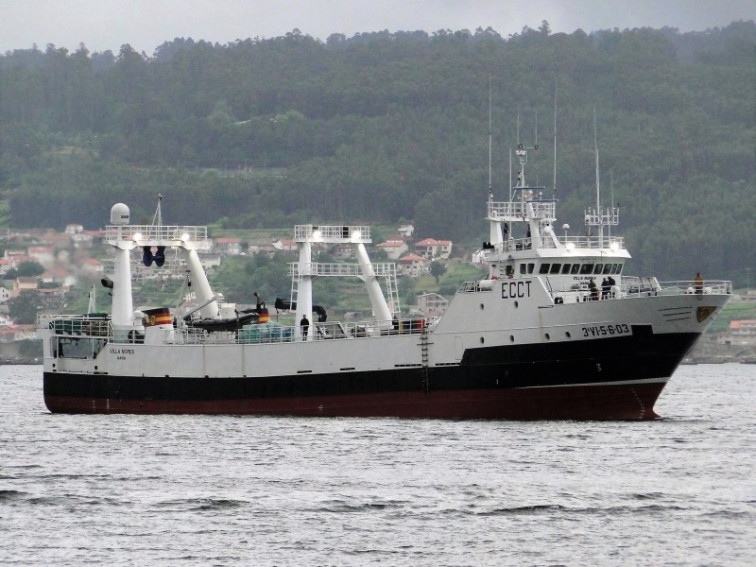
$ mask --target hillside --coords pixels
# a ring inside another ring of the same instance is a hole
[[[745,266],[754,266],[753,220],[756,215],[755,146],[756,24],[738,21],[725,28],[682,34],[672,29],[642,29],[550,34],[547,22],[504,39],[493,30],[379,33],[330,37],[325,43],[294,31],[283,37],[220,45],[180,38],[164,44],[149,58],[124,45],[118,54],[48,48],[12,51],[0,57],[0,191],[8,209],[0,217],[5,226],[61,228],[72,221],[97,229],[114,202],[128,202],[134,219],[150,220],[156,193],[163,193],[167,223],[211,223],[226,229],[283,228],[297,222],[364,222],[390,224],[413,219],[418,235],[472,242],[485,240],[484,202],[488,193],[489,95],[491,103],[493,189],[503,195],[509,184],[509,152],[519,143],[541,146],[529,163],[529,180],[551,187],[554,168],[552,141],[557,138],[556,194],[560,200],[560,220],[581,231],[583,207],[595,201],[594,112],[604,198],[621,204],[621,231],[637,261],[633,273],[657,273],[661,278],[690,277],[697,271],[745,285]],[[555,92],[558,110],[555,133],[553,115]]]

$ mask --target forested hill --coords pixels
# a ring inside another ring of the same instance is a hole
[[[296,222],[415,222],[417,235],[471,242],[488,237],[483,217],[488,189],[488,133],[490,92],[495,197],[502,198],[509,186],[509,153],[518,141],[542,148],[528,160],[528,182],[553,186],[554,92],[557,96],[557,189],[559,220],[582,232],[583,207],[595,202],[594,112],[596,119],[603,199],[621,203],[621,229],[636,260],[637,273],[654,271],[665,277],[689,277],[696,271],[746,282],[746,267],[755,266],[756,25],[751,20],[703,32],[681,34],[673,29],[641,29],[551,34],[547,23],[504,39],[493,30],[357,34],[350,38],[335,33],[325,43],[295,30],[284,37],[238,41],[227,46],[182,38],[163,44],[150,57],[123,46],[118,54],[55,48],[19,50],[0,56],[0,189],[11,210],[7,221],[16,227],[61,227],[74,221],[93,229],[104,225],[113,202],[129,203],[134,221],[150,222],[157,192],[163,193],[164,219],[171,223],[220,223],[227,227],[287,227]]]

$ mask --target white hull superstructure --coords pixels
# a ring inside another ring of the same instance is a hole
[[[442,316],[432,321],[399,316],[394,265],[371,263],[364,245],[371,241],[368,226],[295,226],[300,258],[292,266],[292,295],[286,306],[308,325],[282,326],[272,322],[265,307],[242,313],[224,307],[209,284],[196,253],[208,245],[205,227],[129,225],[128,206],[114,205],[106,237],[116,256],[110,315],[40,317],[39,332],[44,342],[44,384],[46,405],[52,412],[209,413],[517,419],[648,419],[656,417],[652,406],[673,372],[731,294],[729,281],[658,282],[655,278],[628,277],[622,272],[629,256],[621,237],[604,235],[604,228],[617,223],[618,209],[597,207],[586,210],[585,225],[598,234],[580,236],[558,235],[554,229],[556,201],[544,197],[543,188],[525,186],[523,175],[507,201],[488,200],[489,239],[481,252],[489,274],[482,280],[462,284]],[[182,255],[196,296],[196,310],[178,316],[165,308],[137,311],[132,304],[129,255],[134,249],[143,253],[145,264],[173,249]],[[363,280],[375,319],[358,323],[328,322],[312,297],[314,277],[355,276]],[[357,264],[321,264],[312,261],[312,247],[319,242],[352,244]]]

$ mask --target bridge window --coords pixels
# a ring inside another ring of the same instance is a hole
[[[570,273],[571,265],[569,264],[563,264],[562,267],[561,273],[564,274],[568,274]]]
[[[608,274],[612,273],[612,270],[615,269],[615,265],[611,264],[607,264],[604,266],[603,273],[604,274]]]
[[[594,270],[593,273],[596,274],[602,274],[603,264],[598,263],[600,264],[595,264]]]
[[[559,274],[560,272],[561,264],[557,263],[551,265],[550,272],[548,273],[553,274]]]
[[[580,264],[573,264],[570,270],[570,274],[578,274],[580,270]]]
[[[582,264],[580,270],[580,274],[583,275],[591,274],[593,271],[593,264]]]
[[[543,263],[545,264],[541,264],[539,272],[539,274],[548,274],[550,265],[549,263]]]

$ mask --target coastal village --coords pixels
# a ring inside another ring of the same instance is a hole
[[[66,312],[66,299],[71,289],[97,285],[109,270],[109,252],[103,242],[104,231],[100,230],[86,230],[80,224],[70,224],[61,232],[50,230],[8,231],[0,237],[3,253],[0,259],[0,273],[6,284],[0,287],[0,363],[36,362],[21,345],[36,340],[35,323],[14,321],[8,309],[8,302],[27,292],[34,292],[39,311]],[[384,256],[388,261],[396,263],[398,276],[417,278],[431,273],[431,263],[447,264],[452,254],[453,244],[451,240],[430,238],[414,239],[414,226],[404,223],[382,242],[374,243],[373,252]],[[685,363],[728,362],[756,362],[756,319],[733,318],[726,329],[706,333],[686,359]],[[203,267],[209,273],[218,268],[225,258],[242,255],[286,253],[295,258],[297,250],[295,241],[285,238],[259,237],[246,240],[233,236],[220,236],[212,239],[212,249],[200,255]],[[447,299],[435,293],[420,293],[412,310],[427,317],[440,316],[446,309]],[[169,262],[163,272],[148,271],[140,264],[135,263],[134,279],[137,283],[154,277],[183,277],[183,272]],[[746,290],[732,295],[731,305],[747,307],[756,304],[756,290]],[[337,246],[327,252],[342,260],[349,260],[352,252],[349,246]],[[24,265],[38,265],[39,275],[22,275]],[[478,258],[473,253],[463,260],[474,264]]]

